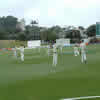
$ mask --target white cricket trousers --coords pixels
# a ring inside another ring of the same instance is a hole
[[[56,66],[57,64],[57,53],[54,53],[53,56],[53,66]]]
[[[62,47],[60,47],[60,50],[62,54]]]
[[[86,53],[82,53],[81,56],[81,61],[82,63],[87,60],[86,55]]]
[[[77,56],[79,55],[79,51],[74,51],[74,55]]]
[[[21,53],[21,61],[24,61],[24,55],[25,54]]]

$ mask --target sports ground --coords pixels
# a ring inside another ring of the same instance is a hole
[[[100,47],[99,43],[98,45],[89,45],[87,48],[87,60],[88,60],[87,64],[82,64],[80,60],[80,56],[75,57],[73,54],[73,48],[67,47],[63,49],[62,55],[59,51],[58,56],[58,65],[55,67],[52,66],[52,56],[48,57],[46,49],[41,49],[39,54],[38,50],[25,50],[25,61],[21,62],[19,56],[18,59],[17,59],[12,56],[13,55],[12,51],[0,51],[0,100],[59,100],[65,98],[89,96],[100,96]],[[92,100],[100,100],[100,98],[96,99],[91,99]],[[90,99],[86,99],[89,100],[91,100]]]

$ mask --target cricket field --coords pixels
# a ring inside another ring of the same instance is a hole
[[[100,96],[100,45],[98,44],[96,45],[89,45],[87,48],[87,64],[82,64],[81,61],[81,56],[79,56],[75,57],[73,53],[73,49],[72,47],[68,47],[64,48],[62,53],[58,52],[58,63],[56,67],[52,66],[52,56],[48,57],[47,52],[48,51],[44,48],[41,49],[40,52],[36,49],[30,50],[25,50],[25,61],[23,62],[20,61],[20,57],[18,54],[18,58],[14,57],[12,51],[0,51],[0,100],[60,100],[64,98],[82,97],[85,96]],[[86,99],[89,100],[100,100],[100,98],[96,99]]]

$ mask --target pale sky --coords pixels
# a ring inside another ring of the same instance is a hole
[[[92,24],[94,24],[97,22],[95,21],[100,21],[100,0],[0,0],[0,16],[5,16],[12,15],[19,18],[19,19],[24,18],[28,24],[33,18],[33,20],[37,20],[39,21],[39,25],[47,26],[60,25],[60,26],[67,25],[82,26],[87,27]]]

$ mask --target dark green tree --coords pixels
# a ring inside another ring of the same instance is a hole
[[[13,16],[8,16],[6,17],[0,17],[0,32],[2,36],[0,36],[2,39],[14,39],[16,32],[16,30],[17,18]]]
[[[87,29],[86,33],[89,37],[96,36],[96,25],[94,24],[92,25],[90,25]]]

